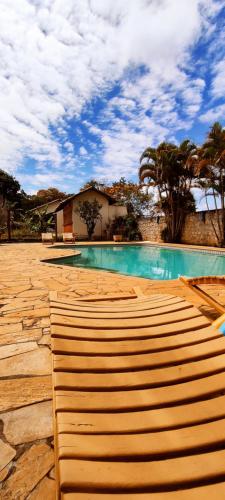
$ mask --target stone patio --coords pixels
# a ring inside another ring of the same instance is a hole
[[[134,286],[139,286],[145,294],[168,293],[184,297],[199,307],[205,313],[213,318],[210,309],[203,304],[177,280],[167,282],[131,277],[100,271],[85,270],[42,263],[40,259],[46,259],[73,254],[69,248],[57,249],[46,247],[39,243],[23,243],[19,244],[0,244],[0,412],[1,429],[0,444],[0,479],[2,487],[0,497],[6,499],[21,500],[26,498],[34,500],[44,498],[48,500],[55,498],[53,437],[52,420],[51,356],[50,347],[49,290],[72,292],[77,297],[93,294],[132,293]],[[207,286],[208,290],[222,302],[225,302],[225,290],[217,286]]]

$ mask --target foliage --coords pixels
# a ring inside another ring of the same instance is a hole
[[[152,195],[145,191],[143,189],[140,185],[130,181],[128,181],[122,176],[119,181],[112,183],[112,185],[105,188],[105,192],[116,199],[118,203],[123,205],[127,207],[127,213],[138,217],[149,212],[151,208]]]
[[[46,232],[47,230],[52,228],[53,221],[53,217],[52,215],[47,213],[47,211],[48,207],[40,209],[37,209],[33,212],[29,214],[25,214],[22,218],[21,225],[22,226],[26,229],[32,233],[36,233],[39,234],[43,232]]]
[[[125,216],[119,216],[114,219],[111,224],[110,231],[112,236],[115,235],[121,235],[130,241],[139,240],[141,239],[141,235],[138,226],[138,222],[136,217],[132,214],[128,214]]]
[[[163,142],[156,148],[147,148],[143,153],[140,160],[141,164],[139,171],[139,175],[141,182],[148,178],[148,185],[157,189],[158,195],[158,209],[164,212],[167,228],[167,235],[168,241],[175,242],[179,242],[187,213],[195,210],[195,204],[191,189],[193,185],[194,175],[194,165],[193,158],[196,158],[196,146],[187,139],[178,146],[174,144]]]
[[[218,242],[219,246],[225,246],[225,199],[224,201],[225,193],[225,130],[217,121],[211,128],[206,140],[198,152],[198,157],[195,163],[195,171],[198,178],[198,186],[204,190],[208,208],[209,208],[208,199],[209,195],[213,199],[217,222],[217,227],[214,223],[210,212],[212,226]],[[221,217],[218,208],[218,201],[222,210]]]
[[[87,200],[83,201],[84,202],[79,202],[78,206],[76,210],[80,217],[86,225],[87,227],[88,239],[91,240],[92,238],[97,221],[102,218],[101,217],[100,211],[102,207],[102,206],[95,198],[91,203]]]
[[[21,208],[25,211],[28,210],[32,210],[32,209],[40,206],[55,200],[62,200],[66,198],[70,195],[60,191],[57,188],[51,187],[47,189],[42,189],[38,191],[35,195],[27,195],[23,190],[21,193],[20,200],[20,204]]]
[[[18,181],[12,176],[10,175],[6,172],[0,169],[0,196],[3,207],[6,201],[7,200],[12,202],[16,202],[16,197],[18,193],[20,190],[20,185]]]
[[[104,191],[106,186],[105,184],[100,182],[95,179],[91,179],[85,183],[80,190],[81,191],[85,190],[89,188],[93,188],[97,189],[102,190]]]

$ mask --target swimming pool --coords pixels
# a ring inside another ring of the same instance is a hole
[[[49,262],[68,266],[84,268],[100,269],[122,274],[160,280],[164,280],[175,279],[181,275],[188,276],[221,275],[225,275],[225,254],[203,251],[205,252],[146,245],[120,245],[82,245],[70,246],[66,247],[72,249],[81,251],[81,255],[76,255],[47,261]]]

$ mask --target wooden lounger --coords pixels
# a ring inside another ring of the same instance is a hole
[[[168,295],[158,295],[117,302],[98,304],[60,297],[53,293],[50,297],[53,364],[53,387],[57,492],[58,498],[65,500],[174,500],[183,500],[207,498],[225,498],[225,339],[196,308],[181,298]]]
[[[192,278],[181,277],[179,278],[181,282],[185,284],[185,285],[199,296],[208,304],[221,314],[225,313],[225,307],[212,297],[206,292],[200,288],[199,289],[199,285],[210,284],[214,284],[221,285],[225,286],[225,277],[221,276],[204,276],[200,277],[196,277]]]

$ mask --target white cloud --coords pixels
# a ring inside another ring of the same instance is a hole
[[[208,110],[208,111],[201,115],[200,120],[202,122],[209,123],[213,124],[212,123],[223,118],[224,120],[225,110],[225,104],[222,104],[220,105]]]
[[[83,156],[87,155],[87,151],[85,147],[83,146],[81,146],[79,150],[80,155]]]
[[[204,82],[201,78],[193,80],[190,74],[190,56],[191,50],[202,34],[214,30],[211,18],[222,3],[214,0],[109,0],[44,0],[37,1],[27,0],[0,0],[1,15],[0,20],[0,150],[1,168],[14,171],[21,168],[25,157],[35,160],[39,167],[47,162],[51,175],[64,164],[69,172],[79,168],[79,163],[73,155],[73,146],[66,131],[66,120],[73,117],[78,120],[83,107],[95,96],[100,96],[116,82],[121,84],[121,94],[107,105],[102,116],[103,124],[93,121],[88,129],[102,139],[103,162],[97,170],[107,174],[110,165],[114,177],[121,171],[121,166],[125,166],[128,174],[133,173],[140,153],[149,141],[156,142],[173,133],[175,128],[189,128],[192,118],[200,109]],[[46,179],[38,173],[33,179],[41,185]],[[214,84],[216,91],[221,88],[218,65],[217,79]],[[112,119],[111,126],[105,129],[106,118]],[[80,147],[80,156],[86,155],[85,147]],[[145,67],[145,74],[136,70],[141,65]],[[115,112],[120,110],[124,117],[119,119]],[[135,77],[129,78],[129,72],[134,72]],[[188,116],[188,120],[183,118],[183,111]],[[145,115],[149,109],[151,116]],[[179,95],[180,104],[176,101]]]

